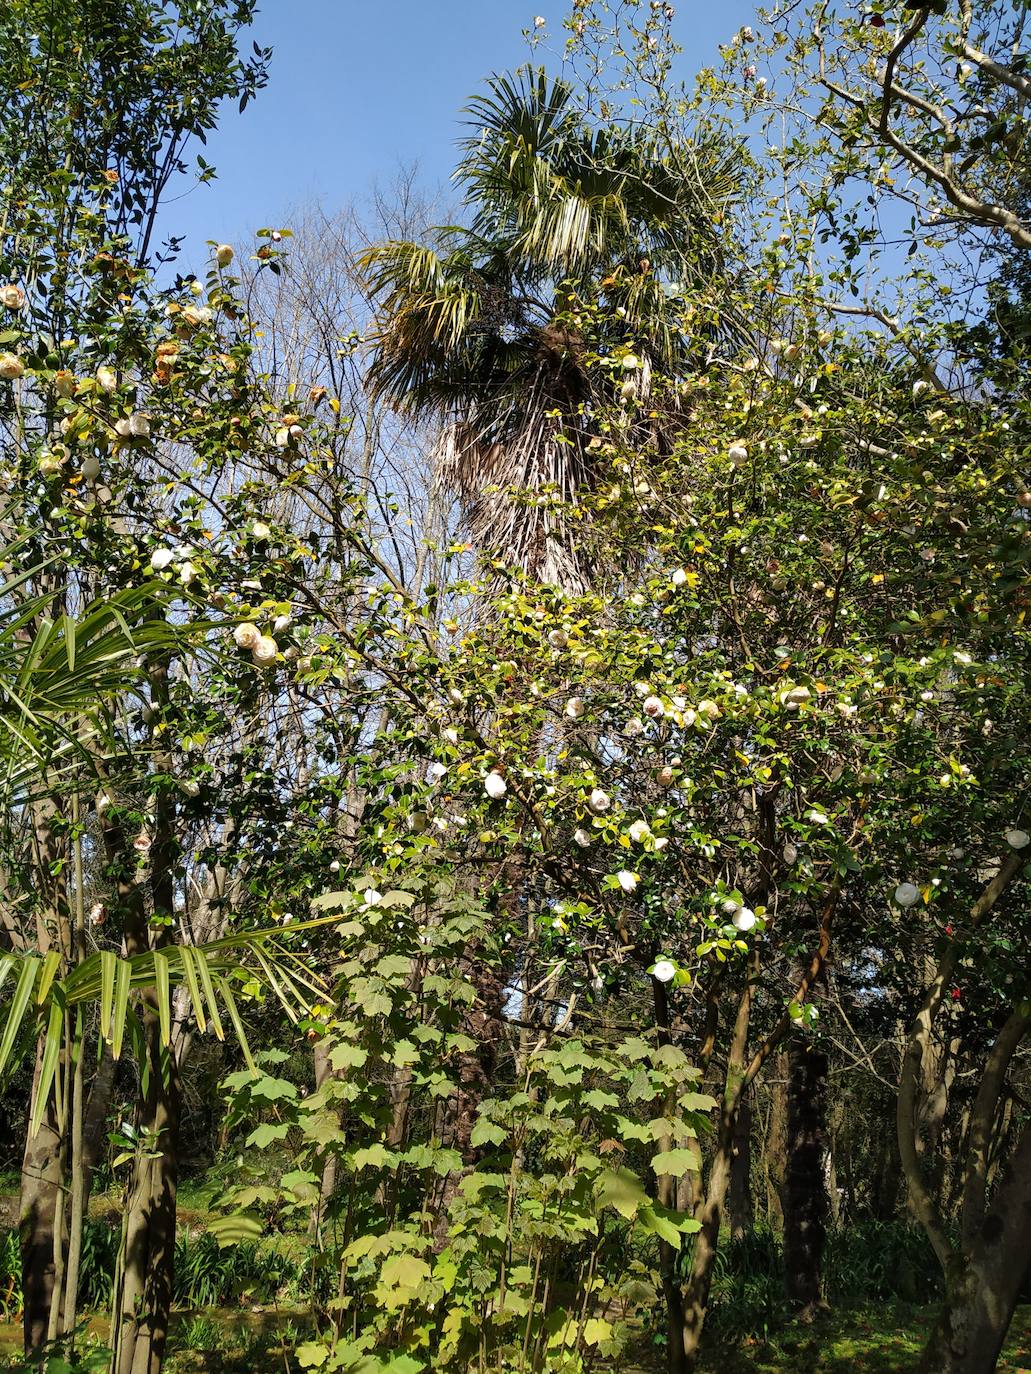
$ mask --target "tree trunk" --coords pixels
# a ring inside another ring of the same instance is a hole
[[[973,1243],[954,1256],[946,1275],[947,1290],[944,1305],[921,1358],[919,1374],[993,1374],[1022,1288],[1031,1270],[1031,1125],[1027,1125],[1000,1183],[992,1210],[985,1215]]]
[[[787,1091],[788,1067],[786,1054],[781,1050],[776,1057],[771,1085],[771,1101],[768,1131],[765,1148],[765,1162],[768,1221],[779,1229],[783,1229],[786,1195],[785,1163],[787,1150]]]
[[[112,1326],[113,1374],[160,1374],[166,1347],[173,1286],[181,1101],[180,1071],[173,1043],[163,1044],[156,989],[148,987],[140,994],[145,1055],[136,1122],[141,1139],[128,1188],[120,1269],[115,1293]],[[174,835],[175,809],[172,757],[160,750],[154,754],[154,769],[159,779],[155,791],[150,890],[157,946],[169,942],[174,925],[174,871],[179,852]],[[142,888],[122,871],[118,893],[123,902],[126,951],[131,956],[153,947]],[[167,703],[167,661],[157,661],[151,667],[152,701],[163,711]]]
[[[731,1239],[741,1239],[753,1226],[754,1216],[751,1192],[751,1139],[752,1117],[751,1089],[746,1089],[742,1097],[735,1126],[732,1149],[732,1161],[728,1200],[728,1218]]]
[[[827,1055],[795,1036],[788,1049],[789,1072],[787,1114],[786,1205],[784,1223],[784,1252],[786,1289],[789,1300],[805,1314],[811,1314],[820,1303],[828,1205],[825,1168],[826,1130]]]
[[[718,1131],[704,1196],[695,1212],[701,1228],[695,1233],[690,1269],[683,1291],[684,1314],[682,1331],[683,1369],[689,1372],[694,1369],[698,1357],[718,1246],[720,1226],[731,1178],[733,1147],[745,1074],[746,1055],[753,994],[752,968],[747,984],[740,996],[729,1050]]]
[[[52,1091],[36,1134],[26,1140],[21,1174],[20,1223],[24,1346],[27,1354],[39,1350],[46,1341],[54,1292],[55,1270],[55,1232],[61,1188],[61,1139],[54,1096]],[[35,1099],[41,1066],[43,1043],[41,1039],[37,1044],[35,1068],[28,1111]]]

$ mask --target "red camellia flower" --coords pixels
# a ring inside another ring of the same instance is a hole
[[[882,16],[876,14],[869,16],[868,23],[872,26],[878,28],[883,28],[885,25],[885,21]]]
[[[961,996],[961,991],[958,987],[951,989],[951,995],[953,1000],[959,1000]]]

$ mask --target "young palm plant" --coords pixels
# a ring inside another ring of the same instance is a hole
[[[612,396],[586,363],[589,352],[623,354],[634,374],[627,384],[643,399],[652,364],[674,373],[699,347],[692,305],[711,298],[724,273],[719,224],[735,188],[735,154],[714,142],[660,146],[658,137],[637,125],[594,127],[577,107],[570,83],[526,67],[513,76],[495,76],[467,109],[475,134],[466,140],[456,173],[469,211],[468,225],[440,227],[429,244],[393,241],[371,247],[363,258],[379,309],[369,376],[373,392],[399,409],[439,421],[438,473],[441,484],[465,509],[471,537],[482,552],[570,592],[584,591],[590,580],[589,559],[577,546],[572,510],[595,479],[590,442],[596,405]],[[598,322],[587,331],[585,312]]]

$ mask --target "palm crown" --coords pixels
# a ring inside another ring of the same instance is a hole
[[[530,576],[577,591],[585,581],[587,569],[574,544],[568,510],[592,476],[587,448],[597,387],[584,363],[585,342],[575,322],[580,302],[602,302],[613,343],[628,341],[650,362],[674,369],[692,349],[684,317],[688,298],[709,288],[722,272],[719,221],[733,190],[733,156],[716,143],[681,144],[661,156],[656,138],[638,125],[593,127],[575,105],[570,84],[525,67],[513,77],[496,76],[467,109],[477,133],[466,140],[456,174],[470,212],[469,225],[441,227],[427,244],[394,240],[371,248],[363,258],[380,305],[369,377],[374,391],[402,411],[435,416],[443,423],[439,450],[440,477],[465,505],[473,538],[483,551],[522,567]]]

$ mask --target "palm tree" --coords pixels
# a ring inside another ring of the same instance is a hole
[[[439,479],[464,505],[473,540],[483,552],[522,568],[531,578],[583,591],[590,571],[576,545],[572,510],[595,476],[589,448],[596,405],[611,394],[587,363],[588,352],[630,355],[641,364],[623,388],[645,392],[651,365],[674,371],[697,347],[689,332],[687,306],[723,276],[719,222],[734,189],[734,156],[712,140],[661,151],[657,138],[638,125],[593,127],[577,108],[571,84],[526,67],[511,77],[495,75],[467,110],[477,134],[466,140],[456,174],[470,212],[469,225],[440,227],[428,243],[393,241],[374,246],[362,257],[379,306],[369,378],[373,393],[403,411],[440,422]],[[601,325],[586,336],[581,310],[601,305]]]

